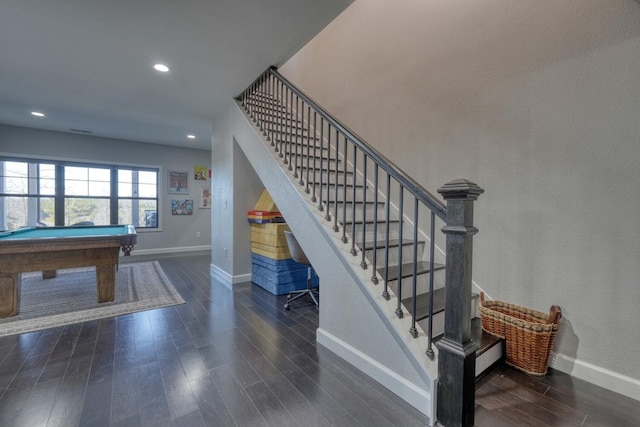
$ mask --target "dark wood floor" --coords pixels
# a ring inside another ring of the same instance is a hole
[[[187,304],[21,335],[0,338],[0,426],[238,426],[422,426],[426,418],[382,387],[315,343],[315,330],[318,325],[317,310],[309,306],[286,312],[282,310],[283,297],[276,297],[250,284],[236,285],[233,291],[209,279],[209,256],[160,257],[161,265],[185,300]],[[625,426],[640,425],[640,403],[556,372],[541,378],[531,377],[501,366],[477,384],[476,426],[553,426],[576,425]]]

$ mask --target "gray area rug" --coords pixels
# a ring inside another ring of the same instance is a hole
[[[22,276],[20,311],[16,317],[0,318],[0,337],[98,319],[161,307],[185,303],[157,262],[145,262],[121,264],[116,274],[116,290],[115,301],[98,304],[95,268],[84,268],[59,270],[57,278],[42,280],[41,272],[25,273]]]

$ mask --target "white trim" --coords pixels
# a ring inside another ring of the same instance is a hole
[[[135,249],[131,252],[131,256],[142,255],[168,254],[190,252],[207,251],[211,251],[211,245],[203,245],[201,246],[175,247],[166,248],[144,249]]]
[[[230,289],[232,288],[233,278],[228,273],[217,266],[213,264],[210,264],[210,274],[211,276],[219,279],[222,283],[224,285]]]
[[[233,276],[214,264],[210,264],[210,274],[216,277],[222,281],[230,288],[233,284],[243,283],[251,281],[251,274],[245,274]]]
[[[561,354],[554,353],[552,356],[551,365],[553,368],[583,380],[628,397],[640,401],[640,380],[630,377],[621,374],[593,364]]]
[[[162,169],[162,166],[158,165],[137,163],[120,163],[108,162],[92,159],[92,160],[81,158],[54,156],[45,156],[33,154],[20,154],[16,153],[0,152],[0,156],[9,157],[19,159],[21,158],[26,159],[31,159],[44,162],[51,161],[74,162],[110,166],[136,167],[149,168],[155,168]],[[123,140],[117,140],[119,141],[137,143],[142,143],[142,142]],[[34,129],[46,132],[46,130],[38,129]],[[158,178],[158,183],[160,182],[160,178]],[[51,133],[55,131],[47,131]],[[89,135],[85,135],[86,137],[90,137]],[[93,135],[94,138],[98,136]]]
[[[235,284],[249,282],[252,280],[252,275],[249,273],[246,274],[233,276],[233,278],[232,283]]]
[[[355,348],[331,334],[325,330],[317,328],[317,343],[325,347],[359,369],[394,393],[421,412],[427,416],[430,420],[434,420],[434,408],[435,400],[429,392],[415,385]],[[432,387],[435,389],[435,381]],[[430,421],[431,425],[434,421]]]

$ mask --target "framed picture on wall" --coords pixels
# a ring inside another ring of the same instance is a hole
[[[173,194],[189,194],[189,173],[184,171],[180,171],[168,170],[168,193]]]
[[[194,169],[194,179],[197,180],[207,180],[207,167],[205,166],[195,166]]]
[[[209,187],[200,187],[199,209],[200,208],[205,209],[209,209],[211,206],[211,192]]]
[[[175,199],[171,201],[171,209],[172,215],[193,215],[193,200],[175,200]]]

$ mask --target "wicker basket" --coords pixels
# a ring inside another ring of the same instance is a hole
[[[554,345],[558,329],[558,322],[562,315],[560,307],[555,305],[551,307],[549,314],[533,310],[520,306],[499,301],[485,301],[482,292],[480,306],[482,329],[487,333],[506,339],[506,362],[511,366],[533,375],[546,375],[550,355]]]

